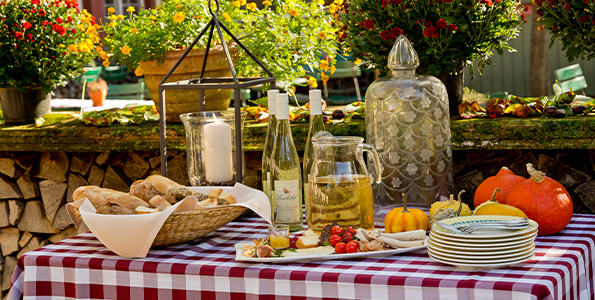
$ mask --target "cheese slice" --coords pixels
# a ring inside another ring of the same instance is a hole
[[[315,232],[310,229],[306,230],[303,234],[302,232],[302,236],[319,236],[319,235],[315,233]]]
[[[317,247],[319,242],[319,236],[317,235],[310,235],[306,236],[302,235],[296,242],[296,245],[298,249],[303,249]]]
[[[296,252],[286,251],[281,254],[285,257],[301,257],[316,256],[320,256],[329,255],[335,253],[335,251],[334,247],[328,246],[320,246],[322,247],[318,247],[306,249],[297,249]]]

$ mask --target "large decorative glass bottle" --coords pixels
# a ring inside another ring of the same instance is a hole
[[[453,192],[451,137],[448,98],[444,84],[436,77],[417,74],[415,71],[419,64],[418,56],[407,38],[401,34],[395,43],[389,55],[388,65],[392,72],[389,76],[376,80],[368,89],[365,97],[366,109],[367,142],[376,148],[380,156],[381,164],[382,182],[374,187],[375,203],[375,217],[377,222],[381,222],[388,211],[401,203],[401,192],[406,194],[408,204],[414,206],[429,207],[434,201],[447,198]]]

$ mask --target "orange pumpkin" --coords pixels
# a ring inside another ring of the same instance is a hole
[[[417,230],[420,229],[426,230],[430,230],[430,224],[427,216],[425,212],[419,209],[407,209],[406,203],[405,194],[402,194],[403,200],[403,208],[399,207],[392,210],[386,215],[384,220],[385,230],[386,233],[394,233]]]
[[[572,200],[568,192],[560,183],[553,179],[548,177],[542,172],[535,170],[531,164],[527,164],[527,169],[531,177],[517,185],[509,194],[506,203],[520,209],[531,219],[535,221],[539,224],[538,231],[538,235],[548,235],[556,233],[565,228],[572,218],[573,210],[573,205]]]
[[[500,188],[502,190],[502,194],[496,196],[495,200],[502,204],[507,204],[507,200],[508,195],[514,186],[515,186],[526,179],[521,176],[516,175],[506,167],[502,167],[500,171],[494,176],[488,178],[480,184],[476,190],[474,197],[474,203],[475,207],[477,207],[484,202],[490,199],[490,197],[496,188]]]

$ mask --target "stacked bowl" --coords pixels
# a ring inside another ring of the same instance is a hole
[[[439,262],[462,268],[473,269],[488,269],[514,265],[530,259],[534,256],[534,242],[537,235],[537,223],[531,220],[508,216],[468,216],[448,219],[433,223],[428,243],[428,253],[431,258]]]

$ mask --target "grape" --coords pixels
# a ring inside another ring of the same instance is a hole
[[[345,114],[343,110],[338,109],[334,111],[333,110],[332,117],[334,119],[341,119],[345,117]]]

